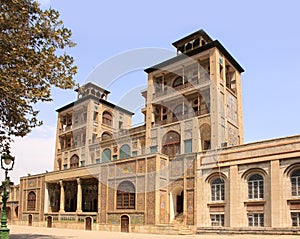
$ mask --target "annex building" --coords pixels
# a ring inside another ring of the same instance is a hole
[[[269,232],[300,233],[300,136],[294,136],[244,144],[242,105],[241,75],[244,70],[218,40],[214,40],[201,29],[173,43],[177,51],[177,56],[144,70],[148,75],[148,88],[141,93],[145,99],[145,105],[142,111],[144,115],[144,125],[132,128],[132,116],[131,112],[108,101],[109,91],[92,82],[87,83],[77,90],[77,100],[58,109],[55,156],[53,163],[55,169],[51,172],[21,178],[18,194],[18,217],[16,224],[95,230],[108,230],[128,232],[163,233],[198,233],[214,231],[231,232]]]

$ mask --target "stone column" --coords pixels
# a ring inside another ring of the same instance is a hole
[[[79,213],[77,212],[82,212],[82,191],[81,182],[80,178],[77,178],[77,207],[76,212]]]
[[[61,213],[65,212],[65,194],[64,189],[63,180],[61,180],[59,181],[60,185],[60,208],[59,212]]]
[[[271,161],[271,172],[270,174],[271,178],[269,183],[270,193],[270,198],[269,202],[271,203],[270,211],[270,215],[265,215],[265,218],[268,218],[270,216],[271,225],[270,226],[274,228],[276,227],[280,227],[281,224],[280,221],[282,217],[281,213],[281,202],[280,197],[281,183],[282,177],[281,179],[280,168],[280,164],[279,160],[274,160],[276,161]]]
[[[232,165],[231,167],[230,165],[229,191],[230,189],[229,196],[229,201],[225,200],[229,203],[229,223],[224,222],[230,227],[238,227],[242,226],[242,223],[240,219],[243,215],[240,214],[244,213],[240,210],[239,205],[240,185],[239,183],[236,183],[241,180],[238,176],[238,166],[236,165]],[[225,214],[225,222],[227,218],[228,219]]]
[[[45,191],[44,206],[44,213],[48,213],[49,211],[49,194],[48,185],[49,184],[45,183]]]

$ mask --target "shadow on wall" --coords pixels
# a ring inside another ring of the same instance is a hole
[[[54,236],[43,235],[35,234],[13,234],[15,235],[10,235],[9,239],[71,239],[72,237],[66,237],[58,236],[60,237]]]

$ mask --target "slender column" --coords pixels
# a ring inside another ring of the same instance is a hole
[[[63,180],[61,180],[59,181],[60,185],[60,211],[59,211],[60,213],[65,212],[65,194],[64,189]]]
[[[44,207],[44,213],[48,213],[49,211],[49,194],[48,185],[49,184],[45,183],[45,192]]]
[[[200,115],[200,97],[201,99],[199,92],[198,94],[198,115]]]
[[[77,208],[76,212],[82,212],[82,191],[81,182],[80,178],[77,178]]]
[[[274,228],[279,227],[280,227],[281,223],[280,222],[282,218],[281,209],[281,202],[280,198],[281,188],[281,182],[282,182],[280,170],[280,164],[279,160],[275,160],[270,162],[271,170],[270,176],[271,178],[268,188],[270,188],[270,197],[269,201],[271,205],[270,206],[270,210],[269,215],[264,215],[267,220],[270,216],[270,222],[271,220],[270,226]]]

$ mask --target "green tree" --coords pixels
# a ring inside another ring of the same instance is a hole
[[[51,101],[51,87],[57,87],[63,89],[70,89],[74,87],[75,83],[73,77],[76,73],[77,69],[74,65],[74,59],[69,55],[64,52],[66,48],[75,46],[71,39],[71,32],[68,28],[64,27],[63,23],[59,18],[59,12],[52,9],[42,10],[37,2],[30,0],[1,0],[0,27],[0,151],[9,152],[12,137],[22,137],[28,134],[34,128],[41,125],[43,123],[37,118],[39,111],[34,107],[34,103],[41,102]]]

